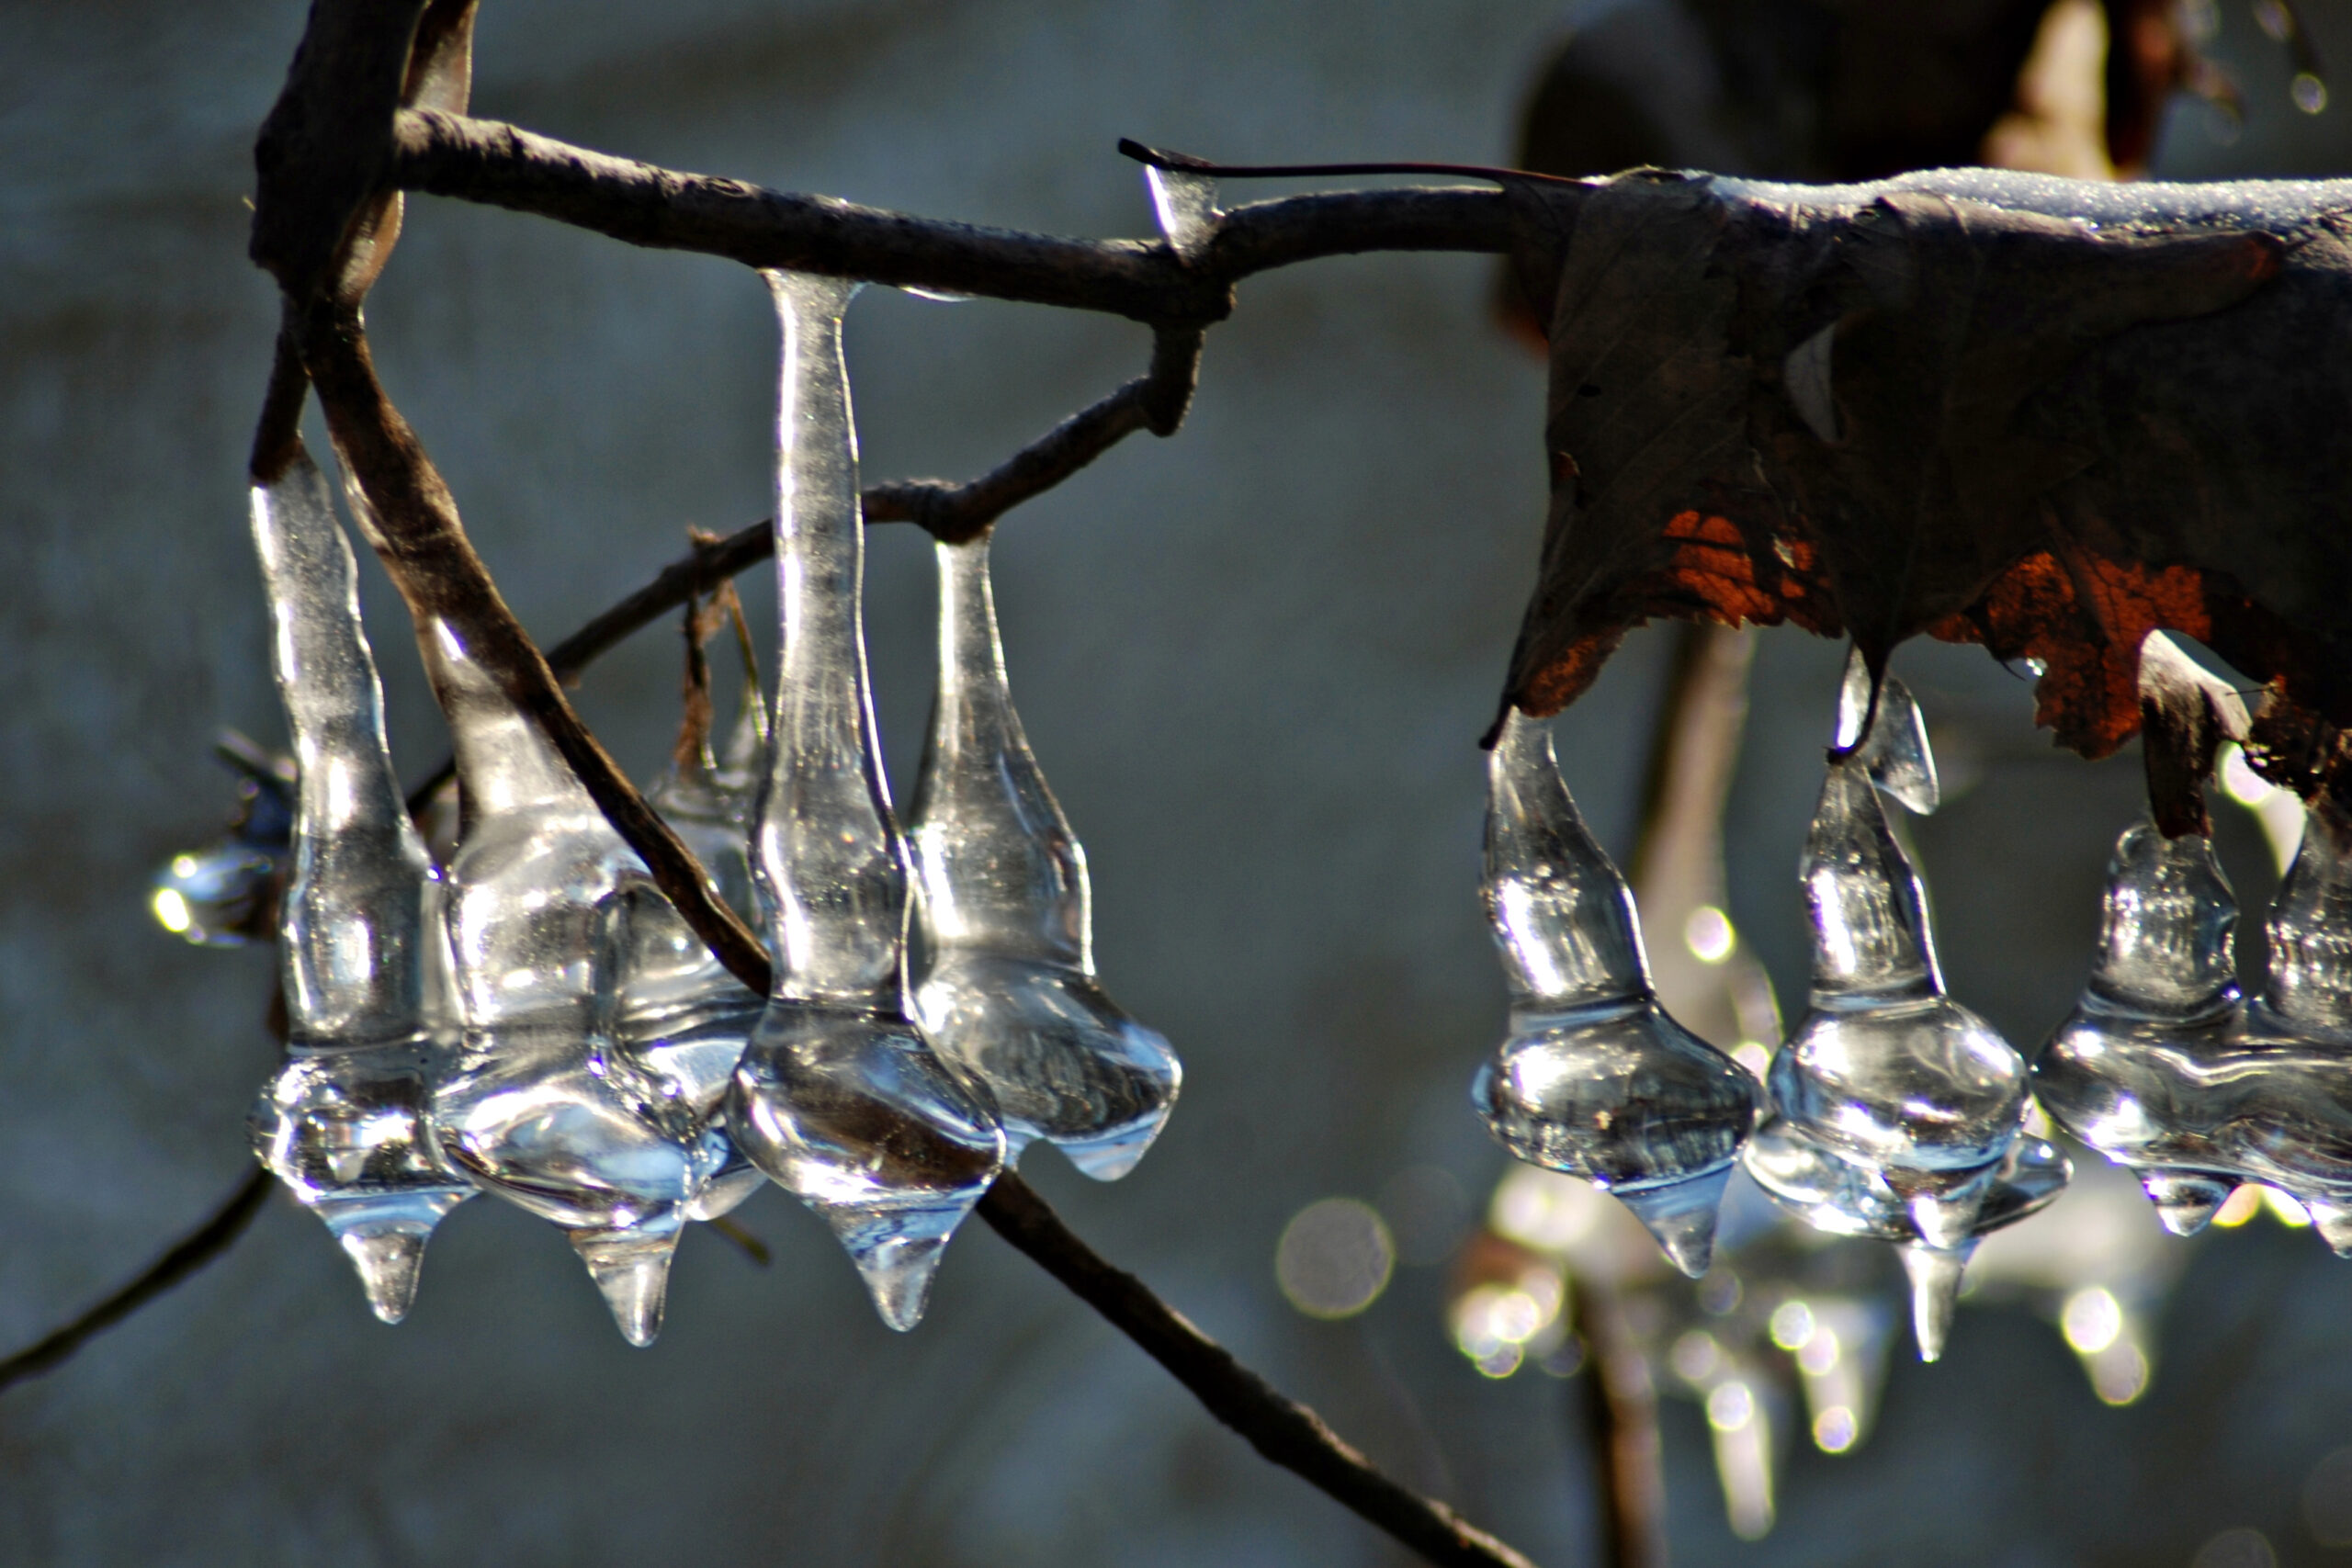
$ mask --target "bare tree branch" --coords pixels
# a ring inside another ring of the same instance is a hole
[[[1530,1559],[1464,1520],[1450,1506],[1410,1492],[1385,1476],[1329,1428],[1315,1412],[1283,1394],[1128,1274],[1110,1265],[1080,1240],[1013,1170],[1007,1169],[980,1201],[978,1212],[1008,1241],[1116,1325],[1196,1396],[1211,1414],[1247,1438],[1263,1458],[1291,1470],[1434,1563],[1533,1568]]]
[[[424,108],[397,115],[392,179],[401,186],[548,217],[636,244],[723,255],[756,267],[793,269],[1114,313],[1157,324],[1205,325],[1230,313],[1232,281],[1252,273],[1323,256],[1369,251],[1503,252],[1513,243],[1512,222],[1501,192],[1472,188],[1411,188],[1299,196],[1245,206],[1226,213],[1198,265],[1185,265],[1160,242],[1076,240],[923,219],[821,197],[774,192],[736,180],[674,172],[571,146],[514,127]]]
[[[270,1175],[258,1167],[245,1177],[207,1221],[166,1251],[138,1276],[74,1319],[0,1362],[0,1390],[55,1369],[94,1337],[177,1285],[226,1251],[248,1226],[269,1190]]]

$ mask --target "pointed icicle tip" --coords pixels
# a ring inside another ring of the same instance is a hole
[[[1711,1264],[1721,1201],[1734,1168],[1728,1163],[1713,1171],[1682,1181],[1616,1194],[1647,1230],[1679,1272],[1694,1280],[1705,1275]]]
[[[1973,1181],[1950,1194],[1919,1193],[1910,1198],[1907,1208],[1910,1219],[1923,1240],[1931,1247],[1944,1249],[1962,1247],[1975,1234],[1990,1182]]]
[[[1907,1243],[1900,1248],[1903,1264],[1911,1285],[1913,1326],[1921,1360],[1931,1364],[1940,1359],[1948,1339],[1965,1269],[1975,1244],[1973,1240],[1959,1248],[1942,1249]]]
[[[2344,1202],[2329,1198],[2303,1199],[2315,1227],[2331,1248],[2338,1257],[2352,1257],[2352,1202]]]
[[[401,1323],[410,1311],[417,1291],[423,1257],[430,1232],[403,1227],[387,1230],[339,1234],[336,1239],[355,1267],[372,1311],[379,1320],[390,1325]]]
[[[2236,1183],[2230,1179],[2199,1171],[2156,1168],[2140,1173],[2141,1182],[2167,1232],[2185,1237],[2201,1231],[2235,1190]]]
[[[905,1333],[917,1325],[924,1315],[931,1290],[948,1237],[945,1233],[892,1227],[861,1235],[848,1230],[840,1234],[882,1320],[892,1329]]]
[[[1836,743],[1840,750],[1858,747],[1873,784],[1917,815],[1931,815],[1940,804],[1940,789],[1924,717],[1915,699],[1902,682],[1890,674],[1880,677],[1876,715],[1871,716],[1871,677],[1860,649],[1850,653],[1840,692]],[[1866,717],[1871,722],[1867,739],[1861,729]]]
[[[637,1348],[650,1347],[659,1335],[664,1315],[667,1279],[681,1233],[673,1230],[662,1235],[649,1235],[639,1231],[580,1231],[569,1238],[587,1268],[625,1339]]]

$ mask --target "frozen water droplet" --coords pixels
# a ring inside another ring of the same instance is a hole
[[[1158,224],[1180,260],[1191,265],[1204,255],[1215,234],[1220,214],[1216,205],[1218,187],[1213,177],[1197,172],[1147,166],[1144,171]]]
[[[1166,1040],[1133,1020],[1103,993],[1095,976],[1091,948],[1091,894],[1085,857],[1029,748],[1010,696],[989,584],[989,535],[964,545],[937,547],[941,587],[938,691],[908,837],[922,895],[918,906],[929,962],[914,993],[917,1016],[938,1050],[989,1088],[1003,1122],[1009,1162],[1034,1138],[1056,1143],[1084,1174],[1108,1181],[1132,1170],[1163,1126],[1181,1083],[1181,1067]]]
[[[442,889],[406,808],[385,740],[379,682],[360,620],[356,564],[320,472],[300,456],[278,479],[252,492],[251,522],[273,616],[273,663],[300,763],[292,828],[293,869],[280,911],[280,968],[288,1017],[289,1058],[263,1090],[250,1122],[262,1160],[346,1247],[379,1315],[395,1322],[407,1312],[424,1242],[438,1220],[472,1190],[438,1156],[425,1119],[429,1078],[447,1051],[449,1023],[440,930]]]
[[[944,1065],[906,1010],[904,974],[909,868],[887,791],[870,711],[860,608],[862,547],[855,441],[839,335],[851,285],[799,274],[770,273],[784,338],[775,525],[781,637],[773,746],[753,832],[754,865],[777,968],[775,986],[734,1076],[725,1111],[730,1135],[763,1171],[821,1215],[853,1253],[886,1319],[903,1328],[918,1318],[938,1248],[1001,1170],[1006,1141],[985,1091]]]
[[[1728,1163],[1716,1171],[1685,1180],[1630,1190],[1619,1190],[1616,1195],[1650,1233],[1675,1268],[1694,1280],[1706,1274],[1711,1262],[1721,1201],[1734,1167]]]
[[[634,1347],[648,1348],[658,1336],[663,1320],[668,1277],[681,1233],[674,1227],[652,1233],[640,1229],[572,1231],[570,1239],[589,1271],[624,1337]]]
[[[1972,1240],[1956,1248],[1945,1249],[1920,1245],[1905,1245],[1901,1249],[1902,1261],[1911,1287],[1913,1327],[1920,1359],[1927,1363],[1939,1360],[1946,1346],[1966,1265],[1975,1245]]]
[[[328,1204],[316,1210],[353,1264],[373,1313],[388,1325],[403,1321],[413,1303],[426,1242],[438,1220],[463,1197],[463,1193],[448,1195],[436,1203],[413,1205],[413,1219],[387,1217],[377,1205],[369,1205],[364,1216]]]
[[[2140,1180],[2166,1229],[2176,1235],[2189,1236],[2203,1229],[2239,1185],[2233,1179],[2204,1172],[2174,1168],[2154,1168],[2140,1173]]]
[[[1696,1201],[1711,1179],[1716,1195],[1758,1111],[1758,1087],[1744,1068],[1676,1023],[1658,1004],[1650,982],[1632,897],[1623,877],[1587,831],[1559,775],[1546,727],[1516,712],[1509,716],[1488,766],[1485,898],[1512,993],[1510,1034],[1477,1075],[1472,1098],[1497,1138],[1520,1159],[1597,1181],[1632,1204],[1636,1194],[1679,1186],[1681,1203]],[[1689,1255],[1693,1238],[1688,1217],[1664,1222],[1678,1204],[1662,1196],[1651,1206]]]
[[[1974,1208],[2017,1139],[2027,1110],[2025,1060],[1983,1020],[1944,995],[1920,880],[1894,834],[1871,773],[1911,754],[1897,774],[1933,781],[1923,731],[1907,694],[1889,680],[1871,734],[1848,757],[1830,765],[1800,866],[1815,939],[1811,1009],[1767,1072],[1772,1104],[1794,1133],[1870,1169],[1899,1194],[1930,1243],[1947,1243],[1975,1227]],[[1858,685],[1850,668],[1842,705],[1859,724]]]
[[[1905,684],[1889,674],[1881,681],[1878,713],[1859,757],[1874,784],[1919,815],[1932,814],[1940,804],[1939,784],[1923,716]],[[1868,667],[1858,649],[1849,655],[1840,690],[1836,744],[1842,750],[1855,745],[1869,708],[1871,686]]]
[[[1743,1153],[1743,1162],[1767,1195],[1779,1206],[1824,1232],[1904,1243],[1925,1243],[1918,1205],[1897,1193],[1883,1170],[1820,1145],[1778,1116],[1767,1119]],[[2072,1177],[2067,1156],[2041,1138],[2019,1137],[1983,1185],[1968,1236],[1978,1237],[2035,1213],[2053,1201]]]
[[[2306,1198],[2302,1200],[2315,1227],[2336,1256],[2352,1258],[2352,1194],[2335,1194],[2325,1197]]]

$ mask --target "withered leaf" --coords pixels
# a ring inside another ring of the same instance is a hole
[[[1522,271],[1554,277],[1547,445],[1554,483],[1540,577],[1513,658],[1506,700],[1538,715],[1555,711],[1584,691],[1627,629],[1656,615],[1797,626],[1853,638],[1876,668],[1896,643],[1923,632],[2043,662],[2039,717],[2084,755],[2107,755],[2140,728],[2139,647],[2159,626],[2201,639],[2239,669],[2345,724],[2352,712],[2352,536],[2324,511],[2352,492],[2352,445],[2339,436],[2352,404],[2335,346],[2352,337],[2352,257],[2337,221],[2352,186],[2309,186],[2303,208],[2240,220],[2144,196],[2137,221],[2116,222],[2112,188],[1962,172],[1859,187],[1771,187],[1645,171],[1586,187],[1521,187]],[[2110,222],[2061,216],[2071,197]]]

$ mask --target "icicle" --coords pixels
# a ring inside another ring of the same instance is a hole
[[[1971,1228],[1956,1240],[1929,1242],[1915,1209],[1875,1166],[1853,1159],[1810,1138],[1777,1115],[1767,1120],[1743,1152],[1743,1163],[1773,1202],[1815,1228],[1836,1235],[1868,1237],[1897,1244],[1912,1287],[1915,1333],[1923,1360],[1932,1361],[1940,1355],[1967,1259],[1981,1236],[2023,1219],[2053,1202],[2071,1177],[2071,1164],[2055,1146],[2040,1138],[2018,1136],[1991,1172]]]
[[[1934,785],[1921,725],[1907,692],[1890,676],[1883,682],[1876,723],[1856,751],[1831,763],[1801,866],[1815,936],[1812,1010],[1771,1063],[1768,1079],[1774,1107],[1800,1134],[1874,1168],[1911,1208],[1921,1235],[1930,1247],[1954,1247],[1972,1232],[1994,1173],[2017,1134],[2026,1106],[2026,1066],[2020,1055],[1978,1017],[1944,996],[1920,884],[1878,799],[1878,776],[1900,797],[1933,804]],[[1857,659],[1849,667],[1843,711],[1860,714],[1855,690],[1869,680]]]
[[[1520,1159],[1584,1178],[1623,1200],[1681,1270],[1696,1278],[1708,1267],[1719,1201],[1736,1156],[1757,1118],[1759,1095],[1748,1072],[1675,1022],[1658,1005],[1650,985],[1634,901],[1622,876],[1585,828],[1558,773],[1547,726],[1515,711],[1509,716],[1488,765],[1485,898],[1512,993],[1510,1033],[1474,1083],[1473,1099],[1497,1138]]]
[[[643,980],[646,953],[676,953],[680,919],[548,741],[446,622],[426,620],[419,637],[455,742],[460,778],[474,817],[449,869],[449,928],[464,1038],[463,1056],[435,1096],[434,1121],[444,1150],[487,1189],[565,1229],[630,1343],[649,1345],[660,1327],[669,1264],[689,1208],[723,1164],[728,1150],[686,1079],[639,1051],[648,1016],[680,1020],[673,993],[656,987],[662,1007],[623,994],[625,980]]]
[[[1197,172],[1147,165],[1144,172],[1159,229],[1181,262],[1190,265],[1201,260],[1214,238],[1221,213],[1217,207],[1218,186],[1214,178]]]
[[[873,735],[860,617],[862,545],[854,435],[840,346],[840,321],[854,285],[800,274],[769,273],[784,334],[775,550],[780,587],[781,649],[769,769],[753,829],[754,870],[769,915],[777,984],[735,1077],[727,1113],[735,1136],[764,1172],[823,1216],[853,1258],[887,1323],[904,1330],[921,1318],[941,1248],[1002,1167],[1004,1138],[987,1100],[941,1062],[906,1012],[904,975],[908,870]]]
[[[355,1264],[374,1313],[389,1324],[402,1320],[413,1298],[423,1252],[435,1225],[471,1190],[441,1159],[424,1122],[428,1079],[447,1044],[446,976],[437,966],[441,887],[404,805],[385,739],[379,683],[359,616],[356,566],[321,474],[304,455],[277,480],[252,492],[252,525],[274,623],[273,660],[299,762],[291,877],[281,909],[281,973],[289,1028],[289,1061],[263,1091],[251,1120],[258,1153],[271,1169],[327,1226]]]
[[[1007,685],[989,581],[989,535],[967,544],[937,547],[940,579],[939,675],[930,735],[908,834],[922,895],[918,906],[929,962],[915,992],[917,1016],[942,1055],[989,1086],[1001,1113],[1010,1163],[1033,1138],[1052,1141],[1088,1176],[1110,1181],[1132,1170],[1161,1129],[1177,1094],[1182,1070],[1165,1038],[1131,1020],[1097,984],[1091,951],[1091,897],[1085,857],[1027,744]]]
[[[2055,1032],[2035,1066],[2036,1097],[2064,1129],[2137,1175],[2168,1229],[2184,1235],[2201,1228],[2236,1186],[2227,1124],[2244,1096],[2212,1076],[2217,1068],[2232,1077],[2242,1004],[2231,950],[2237,903],[2203,835],[2169,840],[2145,818],[2120,835],[2108,870],[2098,957],[2075,1010]]]

